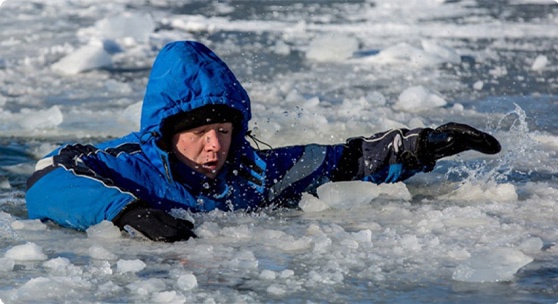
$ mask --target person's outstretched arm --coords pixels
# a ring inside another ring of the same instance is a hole
[[[279,200],[279,204],[287,200],[296,200],[304,192],[312,192],[320,185],[329,181],[340,181],[361,180],[376,183],[391,183],[404,180],[420,172],[430,172],[438,159],[456,154],[468,150],[474,150],[487,154],[497,154],[501,149],[499,142],[492,136],[467,125],[454,123],[449,123],[434,129],[429,128],[407,129],[399,129],[378,133],[369,137],[356,137],[348,139],[345,144],[335,145],[311,145],[280,148],[260,152],[268,165],[268,179],[273,182],[270,187],[269,201]]]
[[[370,137],[358,137],[347,139],[347,148],[344,152],[337,171],[337,179],[346,180],[356,179],[380,183],[390,183],[404,180],[419,172],[428,172],[433,170],[437,160],[469,150],[474,150],[486,154],[495,154],[501,151],[501,145],[493,136],[467,125],[450,122],[435,129],[427,128],[419,128],[411,130],[405,129],[392,130],[376,134]]]

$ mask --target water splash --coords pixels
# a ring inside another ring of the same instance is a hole
[[[502,151],[497,159],[491,160],[484,160],[469,165],[457,166],[449,170],[448,174],[456,174],[468,176],[468,180],[476,180],[485,182],[494,181],[507,181],[514,171],[516,171],[519,164],[523,160],[528,159],[538,152],[535,148],[537,143],[532,137],[530,133],[527,121],[528,118],[525,112],[518,104],[514,103],[515,109],[505,114],[498,122],[493,133],[498,133],[498,137],[502,145]]]
[[[0,211],[0,239],[4,238],[11,239],[19,240],[21,239],[18,235],[14,230],[11,225],[13,218],[10,214]]]
[[[454,197],[462,199],[466,199],[467,194],[473,198],[489,197],[495,195],[493,199],[505,201],[516,200],[517,198],[515,186],[510,183],[512,181],[523,180],[531,173],[532,169],[530,169],[526,172],[522,171],[523,162],[530,159],[539,152],[536,149],[536,141],[531,138],[527,122],[527,116],[524,110],[518,105],[514,103],[515,109],[505,114],[497,124],[494,133],[498,133],[503,149],[498,158],[477,160],[478,161],[462,160],[459,164],[448,169],[446,176],[449,181],[453,177],[458,177],[459,181],[452,193],[448,194],[448,197]],[[476,191],[478,195],[470,194]]]
[[[511,123],[504,139],[504,144],[506,148],[499,163],[498,172],[499,170],[498,180],[519,180],[524,179],[536,171],[542,170],[546,170],[545,165],[540,160],[548,158],[547,153],[541,148],[540,143],[529,129],[527,122],[528,118],[524,110],[518,105],[514,103],[515,109],[504,116],[498,124],[500,130],[504,124],[511,119]]]

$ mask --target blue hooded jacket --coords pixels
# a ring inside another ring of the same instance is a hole
[[[204,45],[189,40],[169,43],[159,53],[153,65],[143,102],[140,131],[123,137],[96,145],[69,144],[57,149],[38,162],[35,173],[29,178],[26,199],[29,218],[55,221],[61,225],[83,230],[104,220],[111,220],[127,205],[137,200],[141,200],[156,208],[167,210],[181,208],[196,212],[214,210],[254,209],[269,205],[284,205],[298,200],[303,192],[312,191],[326,181],[360,179],[375,182],[394,182],[404,179],[418,171],[405,168],[394,159],[393,151],[385,147],[393,134],[406,135],[399,130],[383,133],[367,141],[367,147],[377,150],[374,170],[362,170],[361,146],[348,152],[349,145],[309,145],[286,147],[262,151],[252,148],[245,137],[251,117],[250,100],[247,93],[223,61]],[[188,113],[207,104],[225,105],[241,112],[243,119],[235,129],[226,164],[214,180],[183,164],[162,146],[162,130],[165,119],[180,113]]]

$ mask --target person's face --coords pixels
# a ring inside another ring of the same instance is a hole
[[[201,173],[213,179],[224,165],[227,158],[232,138],[233,124],[228,122],[226,123],[220,123],[210,124],[191,129],[174,135],[172,139],[172,149],[179,160],[196,171]]]

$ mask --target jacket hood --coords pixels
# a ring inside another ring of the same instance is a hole
[[[238,125],[240,129],[234,132],[239,136],[244,137],[248,128],[248,122],[251,118],[250,99],[245,90],[225,63],[213,52],[201,43],[192,41],[178,41],[167,44],[159,53],[152,67],[143,102],[140,134],[150,133],[158,138],[161,134],[163,121],[172,116],[182,113],[187,113],[206,105],[224,105],[239,110],[242,115],[241,121]]]

